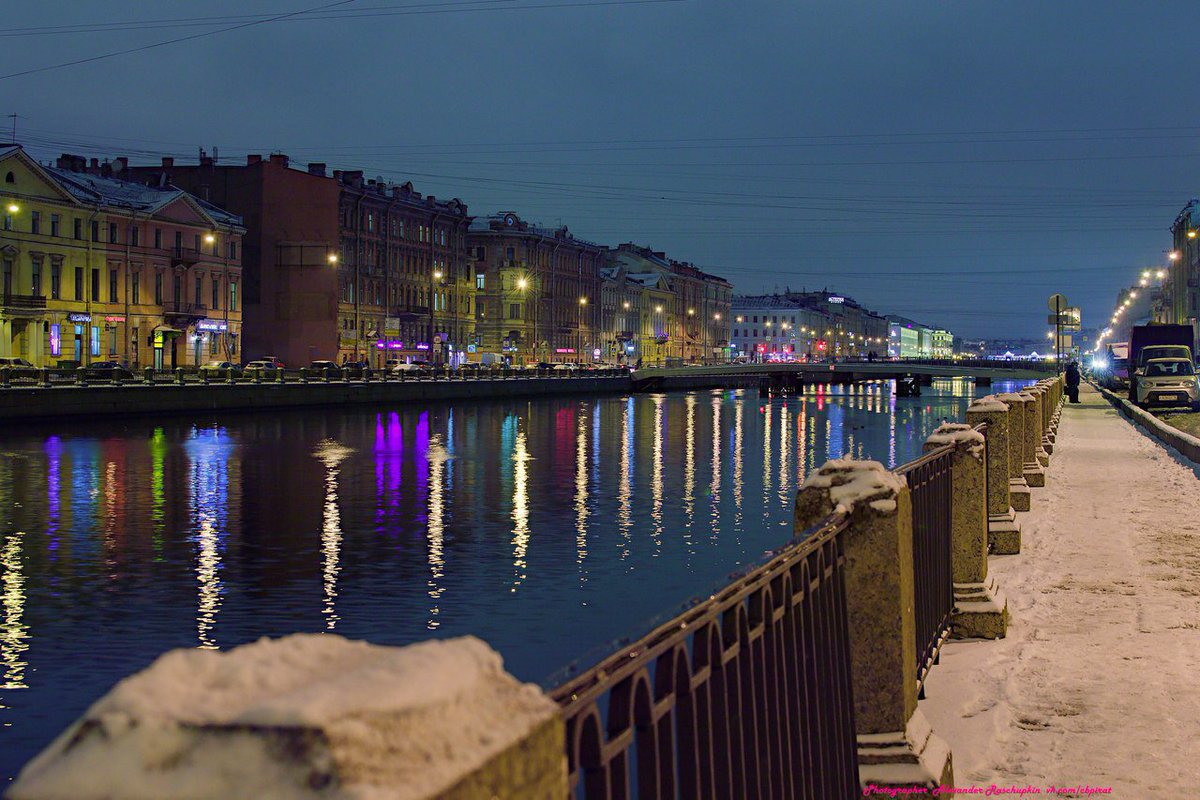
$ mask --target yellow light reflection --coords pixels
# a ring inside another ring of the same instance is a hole
[[[684,496],[685,529],[684,538],[688,546],[688,554],[692,552],[692,543],[691,532],[694,519],[695,471],[695,414],[696,398],[690,394],[686,397],[686,410]]]
[[[28,688],[24,680],[25,669],[28,665],[21,656],[29,647],[29,626],[24,624],[22,620],[26,597],[21,551],[24,532],[15,531],[8,534],[0,551],[0,605],[4,612],[3,620],[0,624],[0,665],[4,666],[0,689],[7,690]],[[7,708],[0,697],[0,709]],[[3,727],[9,727],[11,723],[5,722]]]
[[[718,538],[720,523],[721,444],[721,395],[715,394],[712,401],[712,446],[711,467],[712,477],[710,485],[711,507],[711,527],[710,540],[715,543]]]
[[[336,610],[337,584],[340,567],[340,547],[342,539],[338,493],[339,464],[353,451],[332,440],[324,440],[316,448],[314,455],[326,468],[321,543],[322,556],[323,600],[322,613],[325,617],[327,630],[334,630],[339,619]]]
[[[444,575],[444,547],[445,477],[447,461],[450,457],[442,434],[432,434],[429,439],[427,459],[429,469],[428,482],[428,562],[430,570],[430,578],[427,583],[430,600],[430,617],[426,627],[431,630],[439,629],[440,599],[445,589],[439,584]]]
[[[789,496],[790,490],[790,477],[789,428],[790,424],[788,408],[785,401],[780,408],[779,464],[778,473],[778,488],[777,495],[786,506],[795,500]]]
[[[774,412],[771,401],[767,399],[764,407],[763,440],[763,482],[764,514],[766,513],[767,501],[770,495],[772,482],[771,470],[772,456],[772,420]]]
[[[512,517],[514,525],[512,542],[514,554],[514,578],[512,592],[516,592],[517,588],[526,577],[526,556],[530,538],[529,519],[528,476],[528,463],[532,458],[528,452],[525,431],[518,431],[512,457],[514,464],[514,480]]]
[[[202,516],[199,522],[197,536],[199,547],[196,570],[199,587],[198,600],[197,633],[201,649],[219,649],[211,634],[220,605],[221,582],[218,573],[220,566],[220,555],[218,551],[218,535],[211,516]]]
[[[741,518],[743,478],[743,430],[744,398],[740,390],[735,401],[734,435],[733,452],[734,463],[733,476],[733,493],[735,508],[735,527],[740,528]]]

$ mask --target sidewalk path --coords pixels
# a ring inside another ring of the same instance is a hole
[[[935,731],[952,745],[956,785],[1072,785],[1112,786],[1114,798],[1195,797],[1200,783],[1200,481],[1195,473],[1124,419],[1095,391],[1083,386],[1080,405],[1065,406],[1044,489],[1034,489],[1032,512],[1017,515],[1024,531],[1021,555],[991,557],[990,570],[1007,594],[1013,620],[1006,640],[950,642],[930,674],[922,707]]]

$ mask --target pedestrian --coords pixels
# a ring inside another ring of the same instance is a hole
[[[1071,361],[1067,366],[1065,372],[1065,377],[1066,393],[1070,402],[1075,404],[1079,403],[1079,388],[1081,377],[1077,362]]]

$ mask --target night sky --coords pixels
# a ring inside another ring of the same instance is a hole
[[[1085,326],[1106,322],[1119,288],[1134,282],[1142,268],[1164,264],[1173,217],[1200,190],[1195,45],[1200,16],[1193,2],[789,2],[697,0],[465,0],[241,1],[51,0],[6,6],[0,51],[0,114],[17,113],[17,139],[43,162],[65,152],[154,163],[163,154],[194,160],[201,146],[228,162],[275,151],[388,180],[412,180],[419,192],[463,199],[477,216],[505,209],[608,245],[633,240],[725,276],[742,292],[828,287],[884,312],[903,314],[969,337],[1045,336],[1046,297],[1057,290],[1082,307]],[[61,69],[20,74],[43,67],[210,32],[214,34]],[[215,31],[305,9],[321,10],[235,30]]]

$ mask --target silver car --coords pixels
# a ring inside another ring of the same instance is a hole
[[[1200,411],[1200,387],[1197,382],[1196,370],[1190,359],[1178,358],[1161,358],[1149,360],[1137,383],[1137,405],[1144,407],[1153,405],[1176,406],[1188,406]]]

